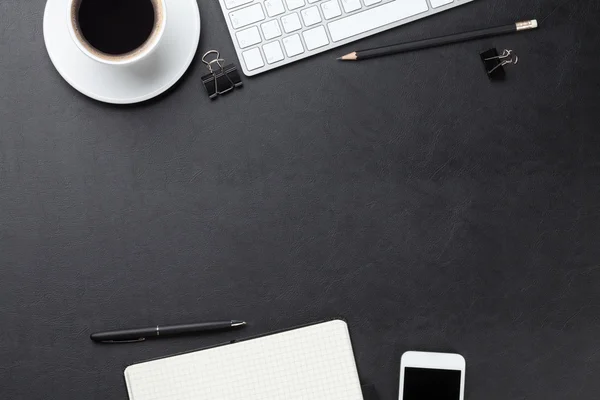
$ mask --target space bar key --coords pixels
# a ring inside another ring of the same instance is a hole
[[[395,1],[361,12],[334,21],[328,24],[331,37],[334,42],[349,38],[356,35],[367,32],[418,14],[428,11],[428,6],[426,0],[395,0]]]

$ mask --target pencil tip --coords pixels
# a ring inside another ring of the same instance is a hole
[[[337,59],[337,60],[346,61],[352,61],[357,59],[356,54],[356,52],[351,52],[353,53],[349,53],[338,58]]]

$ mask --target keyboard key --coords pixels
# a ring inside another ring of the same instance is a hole
[[[265,40],[270,40],[281,35],[282,33],[279,24],[277,20],[272,20],[262,24],[261,27]]]
[[[236,32],[236,36],[240,47],[242,49],[261,42],[261,37],[258,28],[256,26],[240,31]]]
[[[304,22],[304,25],[308,27],[309,26],[314,25],[322,21],[317,5],[312,7],[308,8],[301,11],[302,18]]]
[[[290,57],[303,53],[304,49],[301,42],[300,36],[297,34],[290,36],[283,39],[283,42],[287,56]]]
[[[297,13],[293,13],[291,14],[285,15],[281,17],[281,22],[283,26],[285,32],[288,33],[301,29],[302,26],[299,18]]]
[[[405,1],[397,0],[367,10],[329,23],[328,26],[331,37],[334,42],[340,41],[353,36],[400,21],[409,17],[428,11],[427,0],[417,0]]]
[[[236,29],[252,24],[265,19],[262,7],[259,3],[251,6],[231,12],[230,16],[232,23],[233,28]]]
[[[339,4],[337,0],[331,0],[325,2],[321,4],[321,7],[323,12],[324,18],[328,20],[337,17],[341,15],[341,10]]]
[[[267,63],[272,64],[276,62],[280,61],[284,59],[284,55],[279,41],[274,41],[274,42],[263,45],[263,49]]]
[[[361,0],[341,0],[345,12],[348,13],[358,10],[362,8],[360,1]],[[395,0],[398,1],[402,1],[400,0]]]
[[[383,0],[363,0],[365,5],[366,6],[370,6],[381,2]]]
[[[287,6],[290,11],[296,9],[303,7],[305,5],[305,1],[303,0],[286,0],[286,2]]]
[[[454,2],[454,0],[431,0],[431,4],[433,8],[437,8]]]
[[[324,26],[318,26],[318,27],[302,32],[306,46],[309,51],[321,47],[326,46],[329,42]]]
[[[312,4],[317,2],[321,0],[308,0],[308,3]]]
[[[227,9],[230,9],[246,4],[250,3],[254,0],[225,0],[224,2]]]
[[[281,14],[285,12],[285,8],[282,0],[265,0],[264,4],[266,9],[266,11],[269,17],[272,17]]]
[[[260,51],[257,47],[253,49],[249,50],[242,53],[246,67],[250,71],[264,66],[264,62],[261,55]]]

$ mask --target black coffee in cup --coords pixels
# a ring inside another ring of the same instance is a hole
[[[99,57],[111,59],[127,57],[144,49],[145,45],[151,41],[153,34],[157,32],[163,22],[162,7],[162,0],[74,0],[72,4],[73,10],[72,14],[75,31],[78,38],[87,49]]]

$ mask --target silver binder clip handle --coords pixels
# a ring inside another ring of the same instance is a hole
[[[214,73],[213,66],[215,64],[217,64],[221,70],[224,68],[224,59],[220,57],[220,53],[215,50],[211,50],[207,52],[202,56],[202,62],[207,66],[208,70],[212,73]],[[209,61],[208,56],[212,54],[216,57],[215,58]]]

